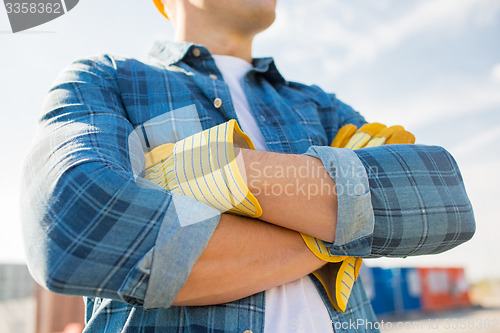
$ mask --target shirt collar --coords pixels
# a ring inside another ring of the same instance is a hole
[[[201,60],[214,60],[206,47],[186,42],[156,41],[151,48],[148,55],[168,66],[176,64],[180,62],[184,62],[191,66],[195,67],[195,64]],[[269,57],[263,58],[253,58],[253,71],[261,73],[269,79],[280,81],[285,84],[287,82],[279,72],[274,62],[273,58]]]

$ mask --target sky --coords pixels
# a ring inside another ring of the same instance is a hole
[[[255,39],[254,56],[273,56],[280,71],[289,80],[318,85],[361,112],[368,121],[403,125],[416,135],[417,143],[443,146],[454,156],[461,170],[476,215],[477,231],[472,240],[449,252],[438,255],[401,259],[378,259],[365,261],[369,266],[423,266],[430,267],[453,266],[465,267],[469,280],[474,282],[486,278],[500,277],[500,219],[496,209],[499,205],[500,189],[500,150],[497,146],[500,136],[500,0],[318,0],[305,2],[301,0],[279,0],[275,25]],[[145,59],[147,51],[154,41],[172,39],[174,29],[155,9],[152,1],[122,0],[83,0],[71,11],[55,20],[22,33],[12,34],[4,7],[0,7],[0,111],[5,125],[0,134],[0,147],[4,157],[0,170],[0,262],[24,262],[20,220],[19,192],[23,161],[33,141],[45,94],[60,71],[73,60],[102,53]]]

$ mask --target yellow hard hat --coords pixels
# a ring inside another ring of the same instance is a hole
[[[168,19],[168,17],[164,10],[164,8],[163,4],[161,0],[153,0],[154,3],[158,10]]]

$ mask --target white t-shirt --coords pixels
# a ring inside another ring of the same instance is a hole
[[[296,281],[265,291],[266,308],[264,333],[287,333],[291,332],[304,333],[326,333],[333,332],[330,316],[316,288],[310,278],[306,276]],[[266,142],[250,110],[249,104],[243,89],[243,80],[246,73],[251,69],[252,65],[242,59],[230,56],[214,55],[214,59],[218,68],[223,75],[224,81],[228,84],[238,120],[242,129],[252,140],[257,150],[267,150]]]
[[[225,82],[229,86],[230,92],[235,109],[238,118],[238,122],[244,132],[249,135],[257,150],[267,150],[267,145],[263,136],[250,110],[249,104],[243,89],[242,83],[245,75],[252,67],[252,65],[242,59],[230,56],[218,55],[213,56],[217,66],[222,74]]]

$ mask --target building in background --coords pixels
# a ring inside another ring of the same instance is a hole
[[[35,285],[25,265],[5,264],[0,266],[0,332],[4,333],[31,333],[35,332],[36,322],[36,308]]]
[[[25,265],[7,264],[0,264],[0,333],[43,333],[68,332],[81,332],[83,328],[84,318],[84,305],[82,297],[74,296],[65,296],[52,293],[38,286],[31,277],[27,268]]]

